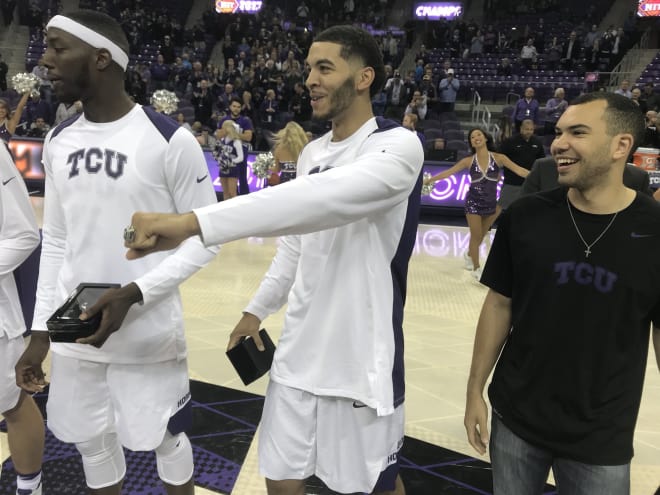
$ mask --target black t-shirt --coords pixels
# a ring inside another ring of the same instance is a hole
[[[633,456],[632,440],[639,407],[648,352],[650,323],[660,327],[660,208],[653,199],[639,193],[631,205],[619,213],[603,236],[592,247],[588,258],[568,211],[565,189],[556,189],[520,199],[502,214],[481,281],[492,289],[512,299],[512,329],[497,363],[489,392],[493,410],[511,430],[526,441],[552,452],[555,456],[598,465],[627,464]],[[612,219],[612,215],[592,215],[573,209],[575,221],[587,243],[591,244],[603,231]]]
[[[541,140],[535,136],[531,136],[529,141],[525,141],[520,135],[516,135],[507,139],[501,144],[500,151],[516,164],[530,171],[533,164],[536,159],[545,157],[545,151]],[[519,176],[504,166],[504,184],[519,186],[523,184],[524,178]]]

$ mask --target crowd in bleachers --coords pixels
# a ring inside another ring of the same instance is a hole
[[[339,10],[332,0],[287,4],[290,10],[269,4],[257,15],[218,15],[211,7],[191,29],[185,29],[181,21],[187,17],[192,3],[173,0],[81,0],[80,7],[104,11],[120,20],[132,47],[125,87],[134,100],[148,106],[152,92],[163,89],[175,92],[180,101],[178,110],[173,116],[197,133],[216,129],[227,113],[232,98],[241,100],[242,114],[253,122],[252,146],[262,150],[270,147],[266,137],[293,119],[313,134],[322,132],[326,127],[312,122],[309,95],[305,86],[304,56],[316,31],[337,22],[358,22],[376,35],[386,63],[387,81],[382,92],[373,98],[374,113],[401,121],[404,114],[415,113],[421,129],[456,120],[454,109],[456,102],[470,101],[476,91],[486,101],[525,100],[523,95],[531,90],[538,107],[532,115],[540,132],[550,129],[559,112],[548,105],[560,95],[564,101],[606,83],[603,73],[608,73],[639,36],[634,17],[627,18],[623,25],[598,32],[599,17],[610,7],[607,0],[580,7],[584,12],[566,10],[558,0],[539,2],[486,2],[486,8],[497,11],[484,26],[470,20],[407,23],[406,29],[382,26],[389,0],[343,1]],[[29,23],[34,28],[26,56],[26,69],[43,78],[41,97],[29,101],[17,133],[38,135],[54,124],[58,106],[38,61],[44,49],[44,22],[59,8],[54,0],[31,0]],[[414,29],[423,33],[423,44],[415,57],[415,68],[401,72],[399,68]],[[444,140],[429,140],[429,148],[457,142],[460,136],[449,133]],[[653,68],[643,75],[653,94],[658,75]],[[210,61],[211,52],[218,43],[222,56]],[[72,115],[80,105],[59,109]],[[517,120],[512,112],[505,117],[513,124]]]

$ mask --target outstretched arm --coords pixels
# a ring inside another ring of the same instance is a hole
[[[429,183],[434,183],[449,177],[464,169],[468,168],[472,160],[472,157],[467,157],[462,159],[450,168],[440,173],[433,176],[426,181]]]
[[[518,165],[508,158],[506,155],[498,153],[494,153],[494,156],[497,163],[502,165],[513,172],[517,175],[524,178],[529,174],[529,170],[526,169]]]
[[[6,126],[7,130],[13,135],[19,123],[24,109],[27,103],[30,93],[26,91],[22,96],[11,118],[7,120]]]

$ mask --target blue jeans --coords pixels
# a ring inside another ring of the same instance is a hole
[[[630,464],[611,466],[590,465],[571,460],[554,457],[551,452],[535,447],[514,434],[493,414],[491,426],[490,452],[493,474],[493,495],[541,495],[551,467],[557,484],[557,495],[630,495]]]

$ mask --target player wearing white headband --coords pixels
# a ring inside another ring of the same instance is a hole
[[[192,419],[181,301],[177,286],[212,259],[217,250],[205,248],[199,239],[157,258],[138,265],[125,259],[121,233],[134,210],[155,209],[184,212],[216,201],[201,148],[192,135],[169,118],[134,103],[124,89],[124,73],[129,45],[119,24],[107,15],[87,10],[54,17],[48,25],[44,61],[58,99],[64,102],[82,101],[84,112],[56,126],[44,139],[43,158],[46,177],[42,251],[32,341],[16,367],[18,384],[32,392],[44,384],[42,362],[50,346],[45,321],[80,282],[119,283],[121,288],[108,291],[100,299],[103,317],[98,333],[75,344],[52,343],[51,383],[47,407],[48,427],[62,441],[75,444],[82,456],[86,481],[92,495],[119,495],[126,468],[122,447],[156,453],[158,473],[169,495],[192,495],[194,490],[192,447],[184,431]],[[108,338],[108,329],[118,330]]]

